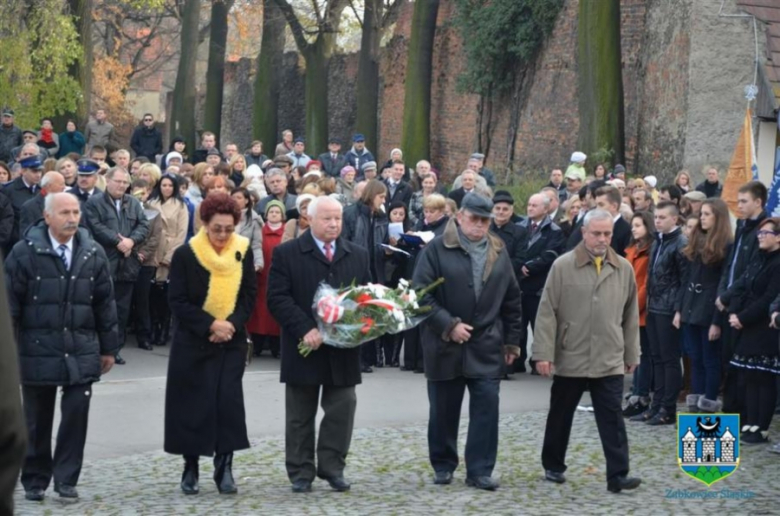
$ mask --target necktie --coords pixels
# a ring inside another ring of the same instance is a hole
[[[59,255],[63,263],[66,270],[70,269],[69,268],[68,260],[66,255],[67,247],[65,244],[61,244],[58,248],[59,252]]]
[[[330,262],[332,262],[333,258],[333,256],[332,247],[330,243],[325,243],[324,245],[325,255],[326,259]]]
[[[602,257],[598,256],[599,257],[594,257],[594,263],[596,267],[597,271],[597,275],[600,275],[603,259]]]
[[[539,225],[535,222],[533,222],[532,225],[532,234],[535,234],[538,226]]]

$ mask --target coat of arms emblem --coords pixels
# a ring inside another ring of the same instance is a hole
[[[739,465],[739,445],[738,437],[739,427],[739,414],[714,414],[710,415],[690,414],[678,414],[678,464],[685,473],[709,486],[733,473]]]

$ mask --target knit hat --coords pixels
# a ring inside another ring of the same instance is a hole
[[[587,157],[583,152],[577,151],[571,155],[571,157],[570,161],[573,163],[583,163],[586,161]]]
[[[286,211],[284,204],[280,201],[275,199],[267,203],[265,210],[265,218],[267,221],[269,209],[273,207],[277,207],[281,212],[283,221],[286,219],[285,213]]]
[[[343,179],[349,172],[353,172],[356,173],[356,172],[355,168],[349,165],[348,165],[344,167],[340,170],[340,175]]]
[[[377,163],[373,161],[368,161],[361,165],[361,171],[365,172],[367,170],[377,170]]]
[[[244,173],[245,177],[250,178],[262,178],[264,174],[261,168],[257,164],[253,164],[246,168],[248,169]]]
[[[653,188],[655,188],[657,184],[657,179],[654,175],[650,175],[645,177],[644,176],[644,181],[648,187]]]
[[[392,161],[393,157],[393,154],[398,153],[403,157],[403,153],[401,149],[399,148],[395,148],[390,151],[390,155],[389,156]]]
[[[311,160],[306,166],[306,170],[308,171],[314,166],[318,167],[318,169],[322,170],[322,164],[320,161],[316,160]]]

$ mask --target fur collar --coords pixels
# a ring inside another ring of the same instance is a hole
[[[202,309],[218,320],[225,320],[234,312],[241,284],[243,269],[242,262],[249,246],[249,239],[234,233],[231,237],[221,254],[217,254],[210,242],[204,228],[201,228],[199,232],[190,240],[189,244],[199,264],[210,273],[207,296]]]

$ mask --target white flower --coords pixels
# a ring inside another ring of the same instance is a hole
[[[409,283],[406,279],[402,278],[399,281],[399,288],[403,289],[404,290],[408,289],[409,285]]]

